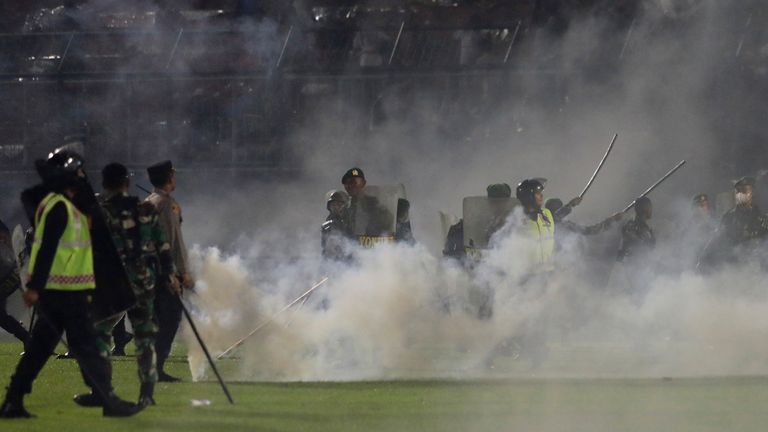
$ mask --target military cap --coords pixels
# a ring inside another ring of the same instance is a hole
[[[500,183],[498,184],[492,184],[487,187],[487,198],[511,198],[511,188],[508,184],[504,183]]]
[[[155,164],[147,168],[147,172],[149,176],[150,181],[154,186],[159,187],[164,185],[168,180],[170,175],[174,170],[173,164],[170,160],[166,160]]]
[[[756,178],[749,176],[744,176],[740,178],[733,181],[734,185],[734,189],[740,186],[754,186],[756,182]]]
[[[360,177],[359,178],[365,179],[365,177],[363,171],[359,168],[355,167],[350,169],[343,175],[342,180],[342,184],[346,183],[349,179]]]

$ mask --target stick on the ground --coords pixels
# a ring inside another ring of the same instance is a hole
[[[247,335],[228,348],[223,352],[217,356],[217,359],[222,359],[235,349],[242,345],[245,341],[272,322],[280,314],[310,295],[313,292],[328,281],[328,277],[325,277],[319,281],[308,290],[280,310],[261,323]]]

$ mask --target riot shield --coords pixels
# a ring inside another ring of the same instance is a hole
[[[395,241],[397,207],[399,199],[405,199],[405,189],[403,185],[389,185],[385,186],[366,186],[361,197],[352,198],[349,210],[349,219],[353,234],[358,240],[361,246],[370,248],[382,243],[391,243]]]
[[[508,217],[520,202],[513,198],[489,198],[485,196],[465,197],[463,203],[463,211],[464,245],[467,256],[475,256],[480,255],[482,250],[488,249],[492,235],[503,227]]]

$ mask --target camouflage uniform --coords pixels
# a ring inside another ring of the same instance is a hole
[[[141,383],[156,383],[158,378],[156,363],[155,341],[158,328],[154,314],[155,281],[166,281],[169,275],[174,274],[174,266],[169,244],[159,224],[159,216],[153,205],[147,202],[140,202],[138,198],[120,194],[104,197],[100,201],[115,244],[131,280],[137,301],[136,306],[128,311],[128,316],[134,329],[137,361],[139,368],[139,376]],[[104,356],[108,356],[112,345],[112,329],[122,317],[117,316],[100,322],[96,325],[99,336],[100,350]]]
[[[621,245],[617,256],[618,261],[625,262],[629,260],[634,260],[640,257],[647,255],[650,251],[654,249],[656,242],[655,236],[650,226],[644,221],[635,218],[625,223],[622,229],[622,234]]]
[[[741,207],[737,206],[725,213],[717,230],[706,246],[701,256],[699,265],[702,270],[723,263],[734,263],[748,257],[752,257],[768,236],[768,215],[761,213],[757,206],[747,207]]]

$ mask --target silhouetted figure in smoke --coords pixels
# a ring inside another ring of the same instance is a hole
[[[768,235],[768,216],[762,213],[753,201],[755,179],[751,177],[743,177],[734,182],[735,207],[724,214],[716,232],[703,251],[698,267],[703,270],[725,263],[732,263],[754,255],[758,248]]]
[[[651,200],[646,197],[640,197],[634,202],[635,217],[624,224],[621,231],[622,237],[617,259],[622,264],[626,280],[625,290],[630,296],[635,304],[641,304],[646,292],[650,287],[648,282],[652,280],[653,264],[650,258],[656,244],[656,239],[653,231],[648,222],[652,217],[653,210]]]
[[[351,258],[347,252],[345,252],[346,242],[352,239],[351,227],[347,218],[347,212],[349,204],[349,196],[343,191],[331,191],[327,200],[326,205],[329,214],[321,227],[321,240],[322,254],[325,259],[337,261],[346,261]]]
[[[717,229],[718,223],[714,217],[709,196],[703,192],[693,197],[690,214],[685,220],[685,225],[682,229],[682,237],[680,240],[681,256],[684,256],[687,262],[686,266],[692,265],[695,267],[699,257],[707,243]],[[692,262],[687,260],[693,257]]]
[[[652,217],[652,204],[650,199],[646,197],[641,197],[636,200],[634,208],[636,216],[622,227],[622,235],[621,244],[618,253],[618,261],[626,263],[637,263],[645,260],[650,253],[655,247],[656,241],[654,233],[648,222]]]

